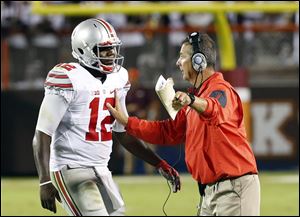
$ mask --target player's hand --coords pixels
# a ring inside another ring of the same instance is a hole
[[[181,185],[179,173],[165,161],[163,159],[156,167],[161,175],[162,175],[171,183],[172,187],[173,193],[175,193],[179,190],[181,189]]]
[[[45,185],[40,187],[40,195],[41,203],[42,207],[51,211],[55,213],[56,213],[56,206],[55,199],[56,197],[58,201],[61,202],[58,191],[56,189],[52,183]]]
[[[189,105],[191,103],[191,99],[190,98],[186,93],[179,91],[178,90],[175,94],[175,96],[173,100],[172,101],[172,106],[175,110],[179,110],[183,107]]]
[[[119,123],[125,126],[126,126],[128,122],[128,118],[127,116],[122,109],[120,103],[118,95],[116,89],[114,93],[115,95],[115,107],[114,109],[110,103],[106,103],[106,105],[109,111]]]

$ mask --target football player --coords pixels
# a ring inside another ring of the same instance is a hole
[[[107,108],[105,103],[115,104],[115,91],[120,98],[123,109],[126,110],[125,99],[130,86],[127,70],[122,67],[124,57],[119,54],[121,43],[112,25],[101,19],[87,19],[76,26],[71,35],[72,55],[77,59],[79,63],[62,63],[57,65],[49,72],[45,82],[45,95],[40,108],[33,144],[34,156],[40,183],[40,197],[42,207],[51,211],[56,212],[55,198],[60,201],[69,215],[96,215],[100,216],[115,215],[124,215],[124,202],[107,166],[109,161],[113,143],[112,138],[113,136],[129,151],[157,168],[161,174],[173,184],[173,193],[180,189],[180,181],[177,171],[145,145],[138,140],[128,135],[124,127],[114,120]]]

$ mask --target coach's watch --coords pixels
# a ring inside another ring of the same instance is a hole
[[[195,100],[195,96],[193,94],[189,93],[186,94],[190,97],[191,101],[189,105],[187,106],[191,106],[194,102]]]

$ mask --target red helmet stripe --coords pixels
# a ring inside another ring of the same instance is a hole
[[[113,35],[114,32],[111,27],[107,22],[102,19],[99,19],[100,22],[109,30],[111,38],[112,37],[114,37],[114,33]]]
[[[99,19],[95,19],[95,21],[96,21],[102,25],[106,31],[109,37],[111,37],[111,34],[109,30]]]

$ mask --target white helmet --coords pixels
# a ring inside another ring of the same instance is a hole
[[[73,57],[77,59],[81,63],[88,67],[98,70],[103,73],[110,73],[119,71],[121,68],[123,63],[124,57],[119,54],[120,50],[121,42],[118,37],[114,29],[111,24],[102,19],[87,19],[76,26],[72,33],[71,40],[72,49],[72,53]],[[108,57],[101,57],[100,52],[107,50],[113,50]]]

